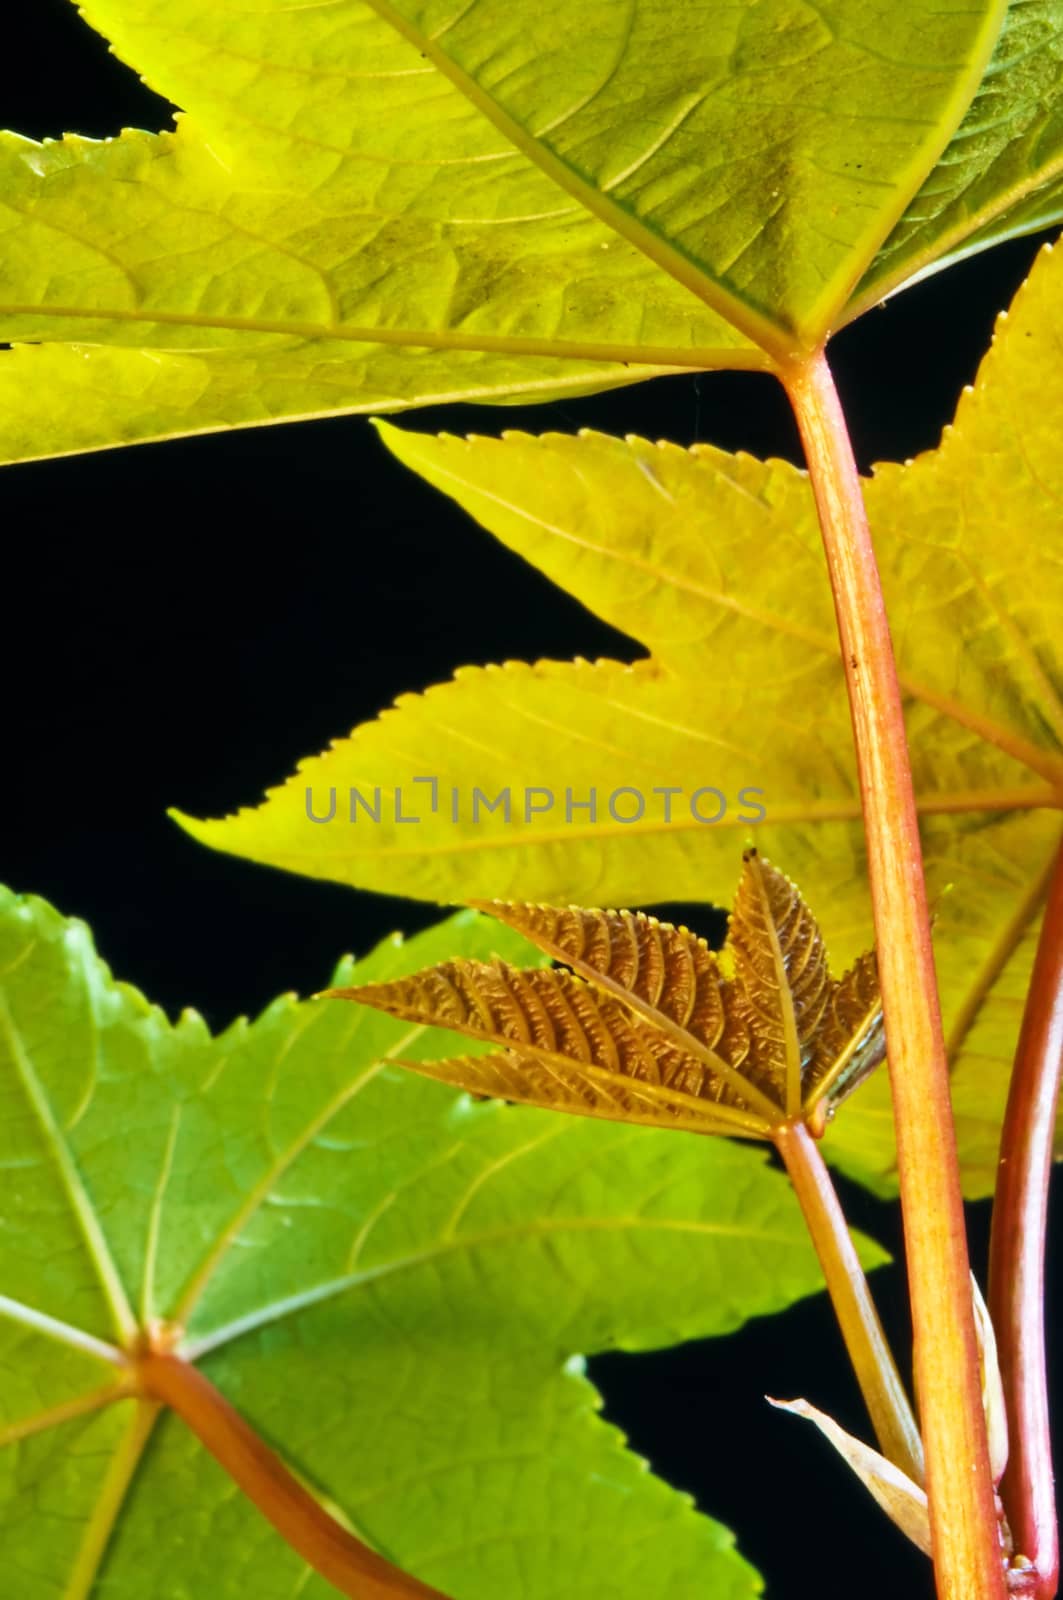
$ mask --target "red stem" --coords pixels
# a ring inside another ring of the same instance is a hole
[[[1058,1587],[1059,1555],[1047,1389],[1044,1326],[1044,1264],[1047,1203],[1063,1057],[1063,844],[1056,860],[1025,1008],[1003,1126],[991,1231],[988,1303],[995,1330],[1006,1404],[1010,1446],[1008,1466],[999,1488],[1017,1550],[1034,1564],[1036,1600],[1053,1600]]]
[[[881,587],[856,467],[840,402],[824,355],[820,352],[783,374],[802,438],[817,505],[833,593],[857,756],[890,1068],[914,1335],[915,1366],[922,1417],[935,1575],[939,1600],[1005,1600],[1006,1592],[983,1411],[961,1192],[919,834],[900,691]]]
[[[354,1600],[447,1600],[441,1592],[402,1572],[369,1548],[332,1518],[200,1372],[176,1356],[155,1353],[143,1356],[136,1365],[142,1393],[171,1407],[290,1545],[340,1593]]]

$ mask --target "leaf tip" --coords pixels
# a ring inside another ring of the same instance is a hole
[[[811,1409],[807,1401],[801,1399],[789,1400],[784,1400],[765,1394],[764,1398],[770,1406],[781,1411],[807,1417]]]
[[[165,813],[168,819],[174,822],[185,833],[198,842],[209,843],[212,824],[210,819],[199,818],[185,812],[177,807],[168,807]]]

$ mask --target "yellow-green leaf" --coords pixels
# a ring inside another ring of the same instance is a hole
[[[320,6],[261,0],[89,0],[82,13],[153,86],[183,108],[176,133],[37,144],[10,134],[0,138],[0,339],[30,347],[0,360],[0,461],[317,414],[393,408],[440,399],[498,399],[606,387],[678,368],[759,365],[825,338],[913,198],[935,175],[988,67],[1007,8],[1005,0],[944,7],[932,0],[885,8],[868,0],[750,0],[697,13],[675,0],[473,0],[343,0]]]
[[[910,204],[880,252],[845,313],[846,322],[900,286],[1002,240],[1053,225],[1063,213],[1063,7],[1058,0],[1012,0],[992,62],[948,150]]]
[[[653,653],[647,661],[520,665],[461,671],[453,683],[410,697],[303,767],[261,806],[223,822],[184,822],[204,842],[291,870],[435,900],[495,897],[645,904],[668,898],[728,900],[736,848],[752,834],[816,904],[834,964],[851,963],[871,926],[846,698],[814,508],[804,475],[783,463],[592,436],[466,441],[384,431],[397,454],[467,506],[496,535]],[[1063,405],[1063,369],[1041,353],[1063,339],[1063,254],[1044,252],[939,449],[906,466],[882,466],[866,486],[901,671],[928,868],[966,1188],[973,1195],[991,1188],[1006,1082],[1063,795],[1063,569],[1059,537],[1063,468],[1053,423]],[[881,1074],[827,1140],[837,1160],[865,1180],[891,1187],[894,1146]],[[348,803],[350,788],[380,799],[378,823]],[[509,787],[512,815],[474,805],[476,789],[493,799]],[[415,827],[394,820],[394,790],[403,789]],[[338,798],[332,823],[308,821],[308,806],[323,815],[331,789]]]

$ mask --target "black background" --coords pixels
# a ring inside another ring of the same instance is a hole
[[[0,477],[6,778],[0,790],[0,878],[89,921],[105,960],[172,1013],[191,1003],[217,1028],[286,989],[316,989],[342,952],[363,950],[396,926],[411,932],[437,919],[433,908],[287,876],[198,848],[164,817],[167,805],[211,817],[252,802],[308,755],[406,692],[446,678],[462,662],[638,653],[390,459],[362,419],[343,419],[192,440],[8,469]],[[638,1357],[609,1354],[590,1363],[610,1415],[657,1471],[730,1525],[778,1600],[859,1592],[863,1600],[932,1594],[927,1564],[897,1536],[809,1428],[766,1407],[762,1394],[806,1395],[858,1432],[867,1430],[824,1295],[729,1338]],[[832,356],[862,466],[932,448],[1038,247],[1034,238],[1009,244],[917,286],[838,337]],[[780,390],[766,377],[720,374],[669,379],[595,398],[523,409],[433,408],[408,419],[417,428],[487,432],[591,427],[797,458],[795,433]],[[125,126],[168,127],[170,110],[110,56],[65,0],[33,0],[0,62],[0,123],[39,138],[71,131],[103,137]],[[843,1185],[849,1215],[900,1255],[897,1211]],[[896,1347],[906,1351],[906,1312],[900,1267],[877,1273],[874,1285]],[[987,1207],[971,1208],[976,1267],[984,1261]],[[711,933],[712,914],[692,906],[685,917]]]

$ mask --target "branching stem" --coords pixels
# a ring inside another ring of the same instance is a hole
[[[783,373],[801,434],[819,514],[834,600],[856,748],[889,1056],[913,1323],[916,1377],[921,1403],[933,1551],[939,1600],[1004,1600],[1006,1592],[981,1398],[961,1192],[919,835],[900,691],[882,592],[859,481],[843,413],[826,359],[821,352]]]
[[[143,1395],[171,1407],[291,1546],[340,1593],[354,1600],[447,1600],[437,1590],[402,1572],[343,1528],[294,1477],[285,1465],[199,1371],[174,1355],[150,1353],[138,1360],[137,1371]]]
[[[919,1485],[924,1481],[923,1450],[915,1417],[876,1310],[839,1201],[817,1143],[802,1120],[791,1121],[776,1131],[774,1141],[787,1169],[818,1256],[849,1356],[883,1454]]]
[[[1063,1059],[1063,848],[1061,844],[1052,878],[1015,1059],[1002,1135],[991,1233],[988,1302],[995,1330],[1006,1403],[1010,1449],[1001,1495],[1017,1551],[1032,1561],[1036,1574],[1033,1592],[1039,1600],[1053,1600],[1058,1588],[1059,1555],[1046,1374],[1043,1291],[1047,1199]]]

